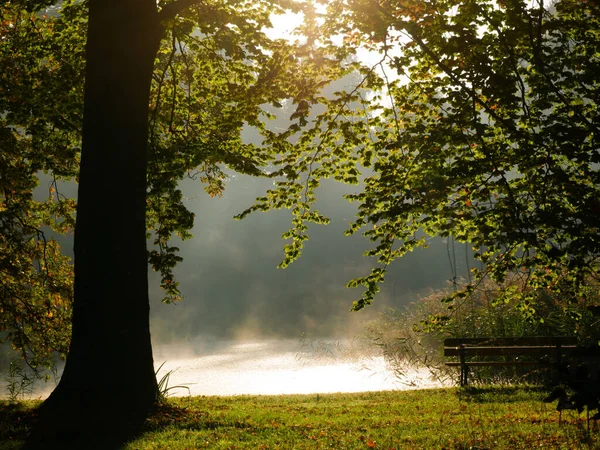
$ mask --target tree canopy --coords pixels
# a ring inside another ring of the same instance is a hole
[[[362,171],[364,188],[346,197],[358,204],[359,214],[347,233],[361,232],[374,243],[368,254],[378,261],[371,273],[348,283],[350,287],[364,287],[364,294],[353,306],[356,311],[371,303],[383,283],[388,265],[408,252],[426,246],[430,236],[440,236],[471,244],[481,266],[472,268],[472,277],[446,300],[455,308],[486,276],[500,283],[511,273],[524,278],[524,289],[505,288],[504,297],[519,296],[519,306],[528,317],[535,318],[535,297],[548,290],[574,301],[585,299],[596,287],[600,250],[598,213],[599,201],[598,95],[600,54],[599,11],[596,3],[567,0],[553,2],[509,0],[489,1],[424,1],[334,0],[323,5],[318,23],[321,50],[362,75],[354,89],[336,93],[334,100],[319,99],[328,109],[318,114],[292,144],[289,137],[298,131],[295,125],[277,138],[289,146],[274,175],[286,179],[242,215],[257,210],[289,206],[295,215],[284,265],[296,258],[303,245],[308,222],[327,221],[313,209],[320,179],[331,177],[356,184]],[[359,60],[369,49],[372,63]]]
[[[70,19],[78,12],[76,6],[65,6],[62,18],[31,14],[11,4],[3,4],[0,8],[0,109],[0,280],[0,329],[31,366],[48,365],[54,352],[67,353],[70,330],[73,272],[69,257],[64,256],[54,236],[71,232],[75,223],[75,200],[63,196],[59,188],[61,180],[75,179],[78,171],[82,116],[83,50],[84,23]],[[51,181],[42,194],[34,197],[40,173],[46,173]]]
[[[482,266],[473,268],[470,281],[447,300],[459,302],[487,276],[501,283],[510,272],[520,274],[526,281],[520,304],[526,315],[535,315],[534,298],[545,289],[573,299],[584,298],[597,278],[599,245],[597,72],[599,61],[598,10],[594,2],[442,1],[383,2],[374,0],[333,1],[323,5],[262,2],[251,8],[241,3],[200,3],[167,20],[165,36],[157,53],[150,97],[147,227],[153,243],[148,260],[161,274],[167,302],[182,297],[172,270],[181,259],[169,241],[174,234],[189,239],[194,216],[185,206],[177,183],[184,177],[199,177],[209,195],[218,195],[224,187],[224,167],[254,175],[264,175],[268,165],[277,186],[239,217],[252,211],[288,207],[294,214],[282,267],[298,257],[307,237],[307,224],[329,222],[314,206],[321,178],[365,185],[347,198],[359,204],[359,216],[347,233],[363,232],[375,245],[368,255],[378,259],[373,272],[348,284],[366,288],[354,310],[372,303],[390,263],[411,250],[427,246],[428,236],[442,236],[471,244]],[[42,3],[13,2],[2,5],[0,73],[2,203],[0,210],[1,241],[0,328],[33,366],[48,363],[53,351],[66,352],[72,293],[72,266],[52,236],[73,231],[76,202],[61,195],[60,180],[77,180],[81,140],[87,6],[85,2]],[[297,44],[266,37],[272,14],[288,8],[304,14],[303,37]],[[286,101],[293,104],[289,128],[282,133],[269,129],[268,120]],[[241,129],[248,125],[259,129],[265,138],[263,147],[242,142]],[[42,171],[52,179],[46,199],[32,196]],[[350,74],[348,90],[325,95],[328,82]]]
[[[342,71],[334,64],[313,61],[310,42],[295,43],[269,37],[264,29],[271,27],[271,16],[289,10],[299,12],[304,6],[290,2],[202,2],[183,0],[157,3],[153,0],[91,0],[87,2],[12,2],[2,4],[2,64],[15,69],[2,72],[2,142],[10,148],[3,173],[2,222],[7,229],[2,271],[2,329],[32,367],[49,362],[52,351],[63,351],[72,304],[72,336],[61,382],[40,409],[40,419],[30,441],[32,448],[58,444],[81,445],[81,439],[99,439],[99,446],[114,446],[137,430],[158,397],[150,339],[147,264],[160,271],[168,302],[181,297],[172,270],[180,258],[169,240],[175,234],[188,239],[194,216],[184,206],[177,182],[186,176],[200,178],[210,195],[219,195],[224,186],[225,168],[261,176],[266,165],[280,154],[282,149],[268,142],[258,147],[241,141],[242,128],[250,125],[269,135],[263,120],[271,114],[266,104],[279,108],[285,102],[298,104],[298,117],[321,86]],[[46,233],[69,233],[75,224],[74,282],[71,288],[70,264]],[[53,179],[50,199],[41,201],[33,195],[42,171]],[[77,206],[57,192],[58,181],[78,181]],[[146,239],[154,243],[147,252]]]
[[[271,18],[287,10],[300,11],[301,5],[264,1],[249,5],[243,2],[173,2],[163,6],[165,32],[155,59],[150,96],[147,184],[147,235],[153,244],[148,253],[149,264],[161,274],[166,303],[182,299],[172,270],[180,260],[177,247],[168,244],[173,236],[188,239],[195,215],[186,208],[178,182],[187,177],[198,179],[210,196],[219,196],[225,187],[226,170],[260,176],[266,173],[265,167],[281,152],[277,147],[252,145],[242,141],[242,128],[250,126],[267,133],[266,121],[285,102],[300,103],[319,88],[315,79],[337,78],[335,65],[315,67],[305,43],[295,44],[285,39],[271,39],[265,30],[272,28]],[[73,262],[62,252],[55,237],[74,231],[76,202],[61,193],[61,182],[79,182],[84,96],[85,51],[88,17],[88,2],[64,1],[58,7],[51,2],[11,2],[1,5],[0,74],[0,141],[2,146],[0,188],[1,263],[0,270],[0,330],[33,368],[50,364],[56,351],[64,356],[68,349],[73,291]],[[46,186],[40,186],[40,177],[51,180],[46,193]]]
[[[157,397],[148,324],[147,262],[160,273],[168,302],[181,298],[173,269],[180,259],[170,237],[189,238],[194,216],[185,206],[178,182],[186,176],[199,178],[209,195],[218,195],[224,187],[225,169],[272,177],[276,186],[238,217],[260,210],[290,208],[293,216],[282,267],[297,259],[306,241],[308,224],[329,222],[315,207],[320,180],[330,178],[359,186],[347,199],[358,203],[358,215],[347,234],[361,232],[374,243],[367,255],[377,259],[371,273],[348,283],[365,291],[352,308],[357,311],[373,301],[392,261],[426,244],[430,236],[440,236],[471,244],[480,263],[465,286],[447,298],[454,308],[487,277],[498,282],[519,273],[523,289],[505,288],[505,297],[519,297],[519,306],[528,317],[535,317],[535,297],[546,290],[576,301],[586,298],[597,282],[599,251],[598,67],[600,63],[599,7],[593,2],[572,1],[468,0],[332,0],[326,3],[275,1],[91,0],[87,1],[12,1],[0,5],[0,329],[33,367],[50,362],[53,351],[66,352],[71,311],[73,336],[61,383],[43,406],[35,443],[40,444],[51,432],[55,440],[63,439],[66,427],[79,432],[70,439],[104,436],[110,413],[119,413],[114,439],[122,439],[138,428]],[[297,41],[274,39],[265,34],[273,15],[288,10],[304,16]],[[76,227],[74,281],[72,265],[52,238]],[[78,204],[60,194],[60,181],[79,181]],[[267,120],[278,112],[291,112],[287,130],[271,129]],[[250,145],[241,138],[245,126],[257,128],[264,138],[261,145]],[[46,199],[33,194],[43,172],[51,180]],[[349,88],[332,93],[327,90],[331,80],[347,79]],[[102,373],[98,373],[98,360],[108,358]]]

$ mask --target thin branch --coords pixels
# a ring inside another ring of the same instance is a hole
[[[166,65],[159,79],[156,80],[158,85],[156,96],[156,102],[151,116],[150,123],[151,123],[150,130],[150,136],[149,140],[152,148],[155,143],[156,125],[158,118],[159,111],[161,100],[162,90],[165,80],[168,69],[172,66],[172,61],[175,55],[176,50],[174,46],[173,46]]]
[[[170,114],[169,125],[168,129],[170,133],[175,133],[173,126],[175,119],[175,113],[177,102],[177,88],[178,86],[177,71],[173,64],[173,58],[169,58],[169,66],[172,76],[172,90],[171,109]],[[172,30],[172,55],[176,55],[175,54],[177,50],[176,46],[177,40],[175,30]]]
[[[193,6],[200,4],[203,1],[199,0],[177,0],[162,7],[158,14],[159,22],[163,23],[162,22],[170,20],[174,18],[179,14]]]

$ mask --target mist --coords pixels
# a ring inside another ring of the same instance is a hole
[[[428,239],[429,248],[409,253],[391,265],[381,292],[372,305],[359,312],[350,313],[352,302],[360,297],[361,290],[344,288],[351,278],[367,274],[376,261],[361,255],[372,244],[361,235],[343,236],[355,216],[357,207],[342,198],[343,194],[357,191],[359,186],[349,186],[325,180],[317,192],[318,199],[317,208],[332,221],[329,225],[309,225],[309,239],[299,260],[284,269],[276,269],[284,256],[282,235],[291,225],[291,213],[285,210],[254,213],[240,221],[232,219],[273,186],[270,179],[231,174],[222,197],[211,197],[205,193],[201,182],[189,179],[181,183],[186,205],[196,215],[192,239],[185,241],[173,240],[184,259],[175,270],[184,299],[176,304],[162,304],[163,293],[159,286],[160,276],[149,268],[152,335],[157,345],[195,339],[199,336],[227,339],[261,338],[346,337],[386,308],[400,309],[433,290],[443,288],[455,277],[466,276],[474,260],[465,246],[436,238]],[[36,199],[47,197],[50,178],[40,175],[40,184],[35,193]],[[74,183],[59,183],[57,188],[61,195],[75,198],[77,191]],[[72,236],[63,237],[47,233],[60,242],[64,252],[72,256]]]
[[[361,256],[370,243],[360,235],[347,237],[343,234],[355,216],[355,207],[341,197],[353,187],[326,182],[319,193],[318,209],[332,220],[328,226],[313,225],[309,229],[309,240],[300,259],[285,269],[275,268],[283,257],[282,233],[290,227],[291,217],[289,211],[273,211],[253,214],[241,221],[233,221],[233,216],[246,208],[270,187],[270,180],[236,176],[229,181],[222,198],[212,198],[202,192],[199,184],[189,180],[182,184],[187,206],[196,214],[192,240],[174,244],[181,248],[181,256],[185,259],[176,270],[184,300],[176,305],[162,305],[157,273],[151,275],[152,333],[157,342],[165,343],[207,335],[225,339],[250,338],[299,338],[304,335],[319,338],[337,336],[351,332],[386,308],[400,308],[433,289],[442,288],[453,275],[452,266],[448,257],[448,244],[439,239],[431,239],[428,249],[411,253],[392,265],[385,286],[373,305],[357,313],[349,313],[353,301],[360,297],[360,289],[348,289],[344,287],[351,278],[368,273],[375,260]],[[452,253],[462,265],[458,270],[466,274],[464,248],[457,246]]]

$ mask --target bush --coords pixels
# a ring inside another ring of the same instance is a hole
[[[598,346],[600,341],[600,330],[598,317],[593,316],[588,307],[600,303],[597,284],[591,283],[585,296],[577,299],[560,298],[557,294],[544,291],[529,292],[530,302],[525,306],[517,299],[522,297],[511,293],[524,293],[526,282],[519,274],[514,274],[503,283],[499,284],[486,280],[466,297],[457,302],[448,304],[444,301],[453,293],[453,287],[432,292],[401,310],[388,310],[366,326],[365,334],[372,343],[380,348],[389,365],[401,379],[410,370],[419,367],[426,367],[434,378],[443,381],[457,377],[457,371],[445,366],[443,362],[443,339],[447,337],[472,337],[577,336],[580,345],[589,347]],[[527,377],[527,381],[541,381],[545,373],[521,367],[480,367],[472,380],[504,382]]]

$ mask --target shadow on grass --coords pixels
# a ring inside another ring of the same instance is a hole
[[[23,441],[29,436],[31,429],[37,417],[37,408],[40,403],[28,402],[24,402],[14,403],[6,401],[0,401],[0,442]]]
[[[203,411],[193,410],[175,405],[168,402],[160,402],[156,408],[146,421],[142,429],[138,438],[145,433],[159,431],[168,428],[173,428],[191,430],[202,430],[222,428],[236,428],[248,430],[255,430],[256,426],[243,420],[225,421],[221,421],[212,419],[207,411]]]
[[[180,430],[201,430],[223,428],[236,428],[250,431],[256,428],[254,424],[239,420],[223,422],[210,418],[208,412],[200,411],[177,406],[167,402],[161,402],[147,419],[142,429],[127,441],[135,441],[145,434],[169,428],[174,428]],[[41,402],[23,402],[13,403],[6,401],[0,401],[0,447],[7,445],[11,448],[18,448],[27,441],[38,417],[37,409]],[[120,448],[121,444],[113,444],[106,447],[101,446],[97,448]],[[85,448],[80,445],[74,445],[73,448]],[[8,444],[12,442],[14,446]]]
[[[532,394],[539,397],[541,401],[544,396],[548,394],[548,389],[542,386],[508,386],[486,385],[484,386],[468,386],[458,389],[457,394],[460,399],[467,402],[480,403],[514,403],[523,401],[524,398],[530,398]]]

